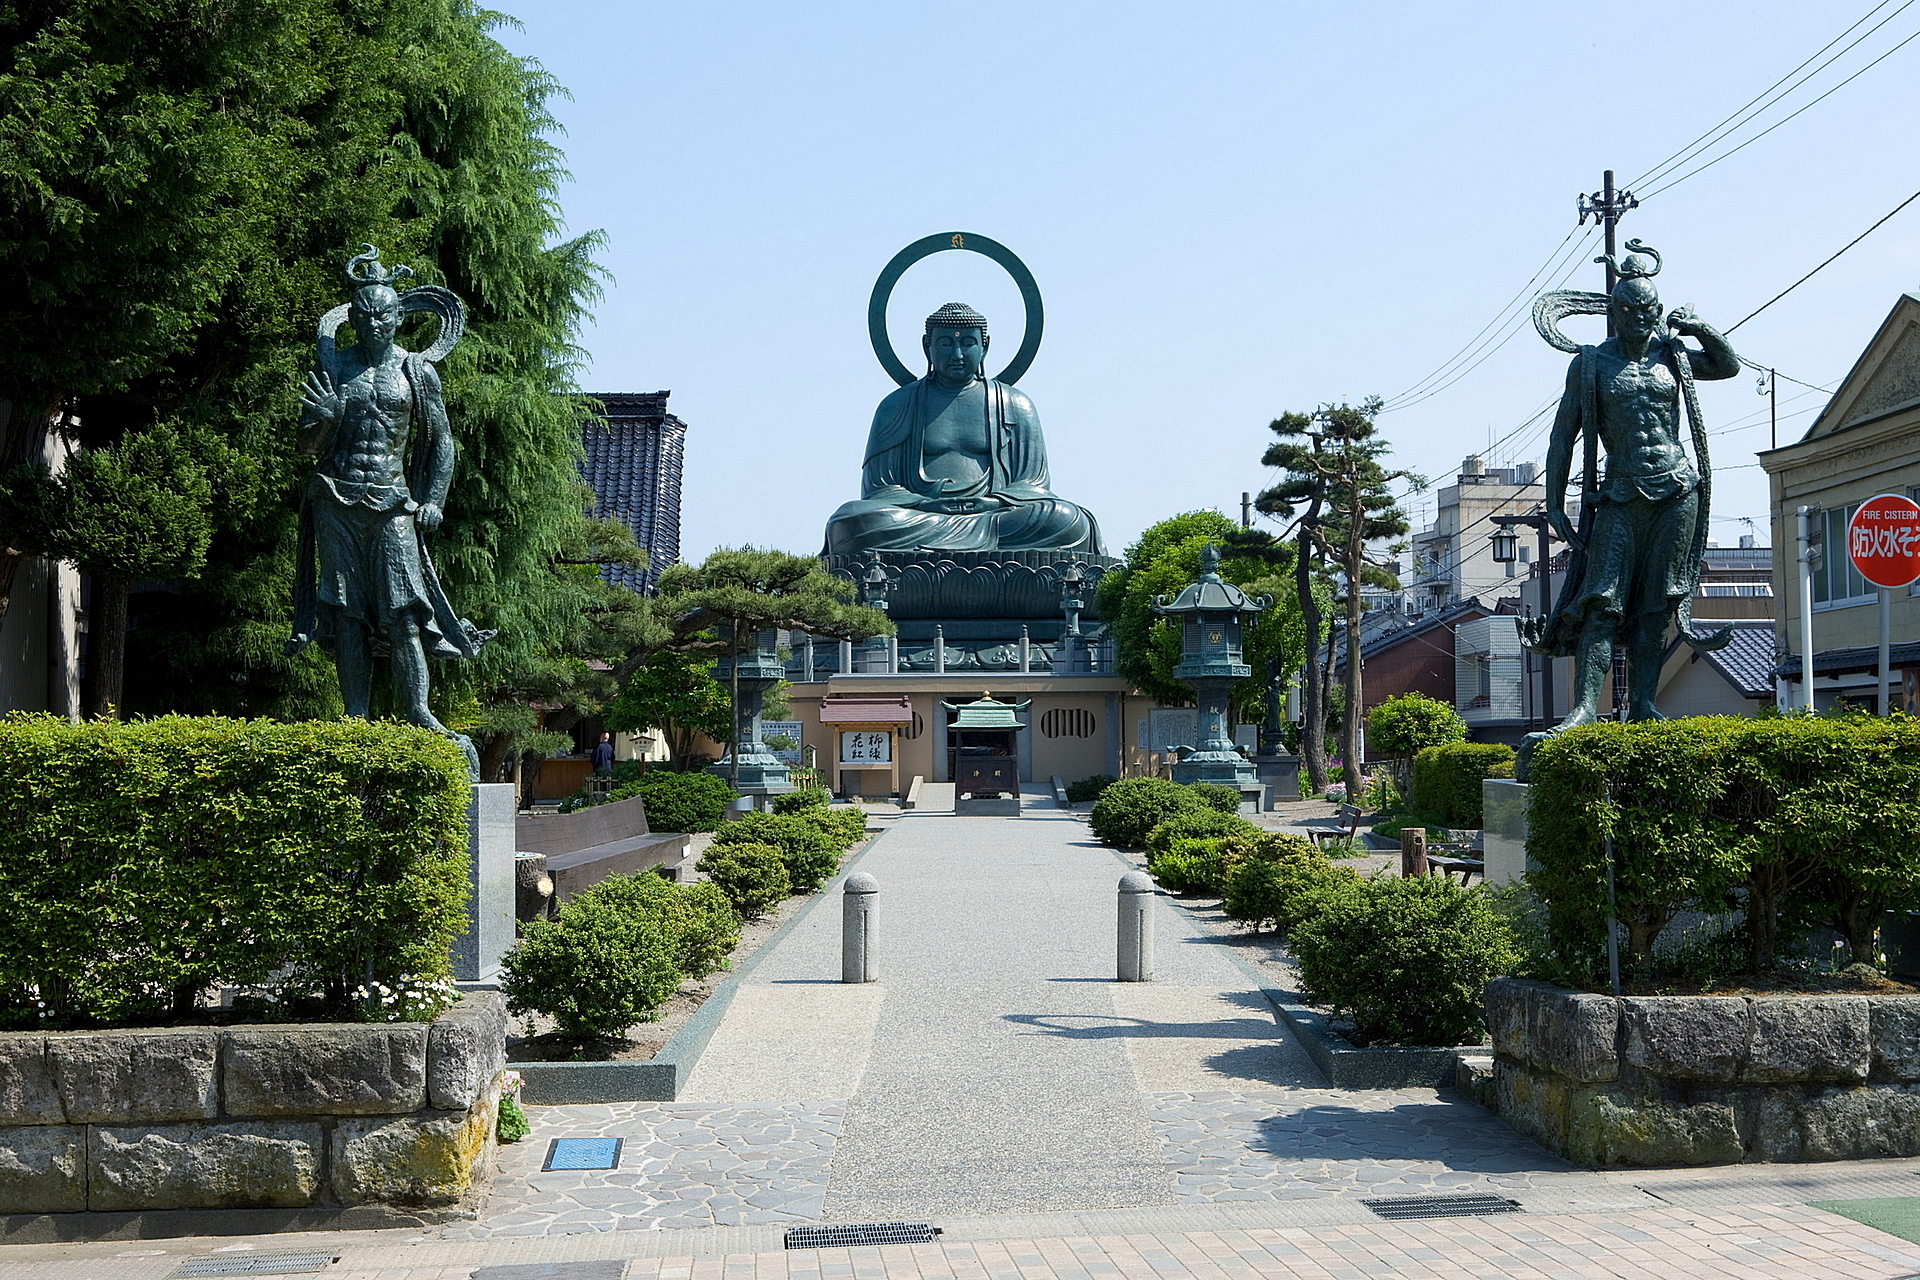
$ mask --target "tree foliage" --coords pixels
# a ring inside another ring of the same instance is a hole
[[[711,676],[716,660],[705,655],[658,651],[631,674],[602,711],[602,722],[608,729],[630,733],[658,727],[666,735],[674,762],[684,762],[691,756],[695,737],[703,736],[725,744],[732,736],[732,705],[727,689]]]
[[[624,654],[633,602],[602,582],[585,552],[619,535],[587,527],[576,468],[584,406],[571,394],[572,336],[595,289],[594,235],[563,239],[555,194],[562,175],[546,103],[558,86],[487,34],[499,19],[462,0],[288,0],[235,7],[195,0],[8,5],[0,14],[0,253],[11,274],[0,307],[11,340],[0,354],[0,395],[15,406],[4,438],[0,542],[17,550],[68,556],[74,531],[118,524],[130,541],[170,548],[171,564],[96,563],[96,585],[157,575],[170,588],[136,598],[125,702],[130,708],[299,716],[337,711],[332,669],[322,656],[284,657],[296,494],[306,468],[293,446],[298,387],[318,317],[344,297],[340,266],[365,241],[466,300],[468,334],[442,367],[446,399],[460,452],[446,521],[432,543],[442,579],[464,614],[500,633],[473,664],[436,664],[437,703],[486,735],[488,709],[577,685],[596,644]],[[61,485],[34,467],[48,428],[66,434],[113,484],[87,489],[84,475]],[[169,432],[194,468],[150,465]],[[156,474],[181,479],[168,505],[150,500]],[[431,339],[425,319],[401,336],[410,347]],[[112,643],[96,619],[91,644]]]
[[[1346,706],[1364,708],[1359,636],[1363,584],[1394,586],[1397,582],[1370,553],[1369,544],[1408,533],[1408,520],[1390,489],[1394,481],[1408,479],[1419,488],[1425,481],[1404,471],[1387,469],[1382,461],[1391,449],[1374,427],[1382,402],[1375,396],[1358,405],[1324,405],[1312,414],[1286,413],[1269,424],[1278,439],[1263,455],[1263,465],[1282,469],[1286,477],[1260,494],[1255,504],[1261,512],[1293,518],[1300,559],[1296,562],[1295,594],[1304,615],[1309,644],[1317,646],[1319,609],[1314,602],[1313,563],[1338,570],[1345,616]],[[1303,751],[1314,790],[1326,785],[1325,761],[1321,753],[1327,706],[1326,680],[1308,653]],[[1358,795],[1362,789],[1361,722],[1357,714],[1346,716],[1341,740],[1349,794]]]
[[[1180,514],[1150,526],[1127,551],[1125,564],[1110,571],[1100,580],[1096,597],[1099,613],[1113,631],[1118,672],[1162,705],[1192,706],[1195,693],[1171,674],[1180,660],[1180,629],[1152,609],[1157,596],[1173,597],[1199,577],[1201,551],[1210,544],[1224,548],[1219,575],[1252,595],[1271,595],[1275,603],[1242,628],[1244,654],[1257,675],[1235,690],[1233,707],[1243,721],[1260,716],[1270,661],[1277,658],[1279,679],[1284,683],[1299,667],[1305,652],[1304,622],[1287,580],[1292,550],[1283,546],[1266,555],[1250,554],[1235,539],[1241,528],[1219,512],[1204,510]]]

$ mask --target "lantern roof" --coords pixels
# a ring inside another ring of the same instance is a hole
[[[1005,703],[993,699],[990,693],[984,690],[981,699],[965,704],[943,702],[942,706],[957,713],[950,729],[1018,729],[1026,727],[1015,718],[1017,712],[1031,706],[1031,700],[1015,703]]]
[[[1180,614],[1259,613],[1271,606],[1271,596],[1250,597],[1238,587],[1223,580],[1219,575],[1220,553],[1216,545],[1210,543],[1201,551],[1201,573],[1198,579],[1187,587],[1169,604],[1164,596],[1155,598],[1153,608],[1156,613],[1176,615]]]

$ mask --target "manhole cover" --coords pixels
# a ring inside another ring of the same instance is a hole
[[[884,1223],[792,1228],[785,1234],[785,1247],[789,1249],[862,1246],[892,1244],[933,1242],[942,1230],[927,1223]]]
[[[1520,1212],[1520,1207],[1516,1201],[1486,1194],[1457,1194],[1453,1195],[1363,1198],[1362,1202],[1379,1217],[1392,1220],[1467,1216]]]
[[[252,1254],[221,1254],[200,1256],[186,1260],[170,1274],[169,1280],[183,1280],[190,1277],[284,1275],[318,1272],[338,1259],[334,1254],[308,1253]]]
[[[608,1170],[617,1167],[623,1139],[616,1138],[563,1138],[552,1140],[542,1171],[583,1170]]]

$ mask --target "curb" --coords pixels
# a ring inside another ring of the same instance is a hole
[[[1393,1089],[1415,1087],[1449,1087],[1455,1084],[1461,1055],[1485,1055],[1487,1046],[1362,1048],[1354,1046],[1332,1029],[1325,1015],[1298,1002],[1297,995],[1272,986],[1268,976],[1231,948],[1224,948],[1226,957],[1253,981],[1253,985],[1268,1002],[1277,1021],[1290,1029],[1334,1089]],[[1183,911],[1188,909],[1172,895],[1156,888],[1155,893]],[[1108,848],[1128,869],[1140,869],[1117,849]]]
[[[871,826],[865,845],[843,863],[840,872],[798,911],[776,929],[747,960],[732,972],[650,1061],[638,1062],[524,1062],[507,1064],[522,1076],[521,1101],[535,1105],[593,1104],[630,1101],[672,1102],[685,1086],[738,989],[755,967],[803,920],[830,898],[854,865],[877,845],[891,827],[882,829],[875,835]]]

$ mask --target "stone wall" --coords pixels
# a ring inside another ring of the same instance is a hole
[[[1920,1155],[1920,996],[1607,997],[1521,980],[1497,979],[1488,988],[1487,1007],[1494,1052],[1493,1105],[1509,1125],[1587,1167],[1640,1167],[1770,1161],[1814,1161]]]
[[[62,1033],[0,1032],[0,1214],[203,1209],[346,1207],[373,1203],[413,1206],[454,1205],[485,1179],[491,1167],[504,1058],[506,1017],[503,996],[488,992],[470,994],[433,1024],[326,1024],[164,1028]]]

